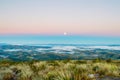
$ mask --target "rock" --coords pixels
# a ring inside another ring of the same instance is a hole
[[[91,78],[95,78],[94,74],[88,74],[88,77]]]

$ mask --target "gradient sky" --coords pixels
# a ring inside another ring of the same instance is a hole
[[[74,34],[81,35],[100,35],[105,36],[103,35],[112,36],[120,36],[120,0],[0,0],[0,34],[42,34],[49,35],[47,34],[53,35],[60,34],[60,35],[66,32],[70,35],[76,35]]]

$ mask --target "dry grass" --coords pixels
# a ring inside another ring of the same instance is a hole
[[[14,63],[9,65],[9,63],[7,63],[7,66],[3,66],[4,64],[3,62],[1,67],[0,65],[0,80],[9,80],[13,79],[18,80],[96,80],[96,78],[100,77],[109,76],[116,77],[120,77],[120,61],[107,62],[105,61],[99,61],[95,62],[91,61],[82,61],[70,60],[66,61],[60,60],[62,61],[40,61],[29,63],[28,61],[27,63],[25,62],[14,64]]]

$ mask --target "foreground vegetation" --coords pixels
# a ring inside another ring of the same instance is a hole
[[[23,62],[19,62],[5,61],[1,61],[0,64],[0,80],[103,80],[101,79],[107,76],[108,77],[118,78],[118,80],[120,79],[120,61],[106,60],[101,60],[97,59],[95,60],[63,60],[45,61],[39,61]]]

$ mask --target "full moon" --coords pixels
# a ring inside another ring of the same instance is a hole
[[[67,35],[67,32],[62,33],[65,35]]]

